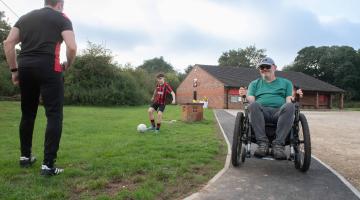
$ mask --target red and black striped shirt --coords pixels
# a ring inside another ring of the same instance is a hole
[[[155,93],[155,97],[154,102],[158,104],[163,104],[161,105],[165,104],[166,100],[166,95],[172,93],[170,92],[174,92],[173,91],[171,87],[168,83],[165,82],[163,85],[157,84]]]

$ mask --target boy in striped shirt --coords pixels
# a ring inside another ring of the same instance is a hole
[[[175,99],[175,94],[170,85],[166,82],[165,83],[165,78],[164,74],[161,73],[157,75],[157,84],[152,97],[151,99],[152,103],[148,111],[151,124],[151,127],[148,128],[148,130],[155,130],[156,133],[158,133],[160,129],[163,113],[165,109],[166,103],[166,98],[167,94],[171,94],[172,96],[172,104],[175,104],[176,100]],[[156,110],[158,113],[157,124],[155,124],[155,120],[154,113]]]

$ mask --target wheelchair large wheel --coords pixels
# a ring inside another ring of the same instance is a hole
[[[243,113],[241,112],[239,112],[236,117],[235,124],[234,133],[233,133],[232,152],[231,157],[232,161],[232,165],[235,167],[238,167],[241,163],[245,161],[245,147],[242,142],[241,139],[243,132],[243,123],[245,118]]]
[[[303,114],[300,113],[299,118],[299,130],[298,134],[299,142],[297,146],[297,150],[295,150],[295,168],[299,170],[300,171],[305,172],[309,169],[311,160],[311,145],[310,132],[306,118]]]

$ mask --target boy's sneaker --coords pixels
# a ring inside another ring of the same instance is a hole
[[[155,134],[158,134],[160,130],[156,129],[155,132]]]
[[[53,176],[58,175],[64,172],[64,169],[56,168],[57,167],[50,168],[46,165],[42,165],[41,170],[41,175],[46,176]]]
[[[28,157],[20,157],[20,160],[19,161],[20,167],[27,168],[32,166],[36,161],[36,157],[32,156]]]
[[[147,128],[147,131],[155,131],[155,127],[151,126]]]

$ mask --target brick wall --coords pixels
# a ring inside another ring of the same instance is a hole
[[[209,102],[208,106],[211,108],[225,108],[225,91],[223,83],[219,81],[198,66],[195,66],[185,79],[179,86],[176,91],[177,101],[180,104],[192,102],[193,98],[193,93],[195,89],[197,92],[197,99],[199,100],[207,96]],[[198,87],[194,88],[193,85],[193,80],[196,78],[198,81]]]

